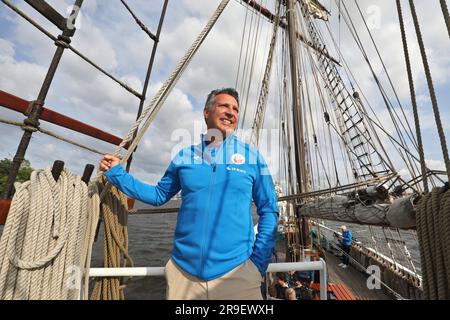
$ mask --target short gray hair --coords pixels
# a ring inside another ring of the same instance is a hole
[[[207,108],[209,109],[212,105],[216,96],[220,94],[227,94],[235,98],[239,107],[239,95],[237,91],[233,88],[224,88],[220,89],[216,89],[212,91],[208,94],[207,99],[205,105],[205,109]]]

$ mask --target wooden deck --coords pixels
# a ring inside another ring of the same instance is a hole
[[[346,297],[349,299],[338,299],[341,300],[353,300],[352,296],[357,300],[393,300],[390,296],[384,293],[382,289],[375,289],[371,290],[366,287],[367,275],[350,265],[345,270],[338,265],[342,262],[340,258],[333,255],[333,254],[326,252],[325,257],[327,265],[327,270],[330,282],[338,286],[336,290],[342,298]],[[345,288],[341,285],[345,285],[349,292]]]

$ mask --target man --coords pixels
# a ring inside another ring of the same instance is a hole
[[[344,269],[348,267],[349,262],[349,258],[352,240],[352,234],[351,230],[348,230],[345,225],[344,225],[340,227],[340,229],[342,233],[342,245],[343,253],[342,258],[343,262],[338,265],[343,268],[345,268]]]
[[[266,164],[258,151],[246,144],[239,141],[234,134],[238,124],[239,102],[238,93],[233,89],[228,88],[212,91],[208,96],[203,113],[208,129],[200,144],[183,149],[174,158],[159,183],[155,186],[144,184],[125,172],[118,159],[106,154],[100,164],[100,168],[105,171],[107,179],[128,196],[153,205],[162,205],[181,190],[182,204],[178,215],[171,258],[166,265],[167,290],[166,294],[168,299],[261,299],[260,285],[271,257],[275,239],[278,216],[278,204],[272,180]],[[251,214],[252,198],[255,202],[259,217],[257,234],[255,239]]]

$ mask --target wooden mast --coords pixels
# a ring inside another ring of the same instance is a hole
[[[298,67],[298,54],[297,41],[296,14],[295,5],[296,1],[292,0],[286,0],[287,11],[288,33],[290,60],[293,110],[294,138],[294,143],[295,167],[297,179],[297,192],[300,193],[307,192],[307,180],[305,148],[305,143],[303,133],[303,120],[302,107],[300,101],[300,89]],[[309,233],[307,220],[304,216],[300,222],[301,229],[300,244],[304,247],[308,246],[310,242],[308,238]]]

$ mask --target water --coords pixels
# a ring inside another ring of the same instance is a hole
[[[165,214],[130,215],[128,221],[129,247],[129,253],[133,260],[136,267],[161,267],[165,265],[170,257],[177,214],[175,213],[163,213]],[[126,299],[139,300],[158,300],[165,299],[166,282],[164,277],[155,277],[137,277],[129,278],[125,292]],[[103,229],[99,236],[98,241],[94,244],[91,265],[93,267],[103,267]],[[179,201],[171,201],[165,207],[179,206]],[[143,208],[142,204],[136,203],[136,208]]]
[[[166,214],[131,215],[128,220],[129,242],[129,252],[134,261],[136,267],[160,267],[165,265],[170,256],[177,213],[165,213]],[[133,277],[128,280],[125,295],[126,299],[135,300],[158,300],[165,299],[165,293],[166,283],[164,277]],[[403,240],[405,240],[413,258],[415,266],[420,270],[420,259],[418,245],[410,231],[401,231]],[[103,233],[101,228],[98,240],[94,245],[91,266],[94,267],[102,267],[103,261]],[[353,232],[355,239],[362,241],[372,247],[371,242],[370,234],[367,226],[346,224]],[[331,228],[337,230],[341,223],[328,221],[326,225]],[[168,203],[163,207],[176,207],[180,205],[180,201],[176,200]],[[142,208],[146,205],[137,202],[135,208]],[[405,262],[399,261],[406,266],[410,266]],[[0,226],[0,235],[4,227]],[[390,256],[388,252],[383,252],[385,255]],[[253,212],[254,220],[256,220],[255,212]],[[93,283],[91,282],[90,288],[92,289]]]

